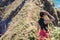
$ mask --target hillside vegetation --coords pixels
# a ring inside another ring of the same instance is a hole
[[[51,12],[51,16],[52,15],[57,18],[55,18],[56,20],[55,19],[54,23],[49,24],[49,28],[51,36],[51,40],[60,40],[60,27],[54,27],[57,26],[56,21],[58,22],[58,17],[56,9],[55,10],[53,4],[52,0],[44,0],[46,1],[42,0],[38,1],[39,0],[16,0],[7,6],[6,7],[4,11],[3,12],[4,16],[3,14],[2,21],[5,21],[1,24],[6,23],[4,25],[6,26],[2,26],[5,28],[2,30],[6,30],[2,33],[4,34],[0,37],[0,40],[38,40],[38,33],[37,26],[37,22],[39,18],[39,12],[40,14],[41,10],[45,10],[49,12],[50,14]],[[43,5],[43,6],[42,7],[42,5]]]

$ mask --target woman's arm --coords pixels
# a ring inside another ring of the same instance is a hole
[[[49,20],[45,20],[44,23],[47,23],[45,24],[53,22],[55,19],[54,17],[47,12],[45,14],[51,18]]]
[[[51,16],[50,20],[53,21],[56,19],[51,15],[49,13],[48,15],[50,18]]]

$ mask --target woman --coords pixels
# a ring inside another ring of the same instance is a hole
[[[39,40],[47,40],[45,39],[49,37],[48,33],[49,35],[48,27],[48,23],[50,23],[54,21],[56,19],[46,11],[42,12],[40,12],[40,20],[39,18],[38,23],[39,35]],[[49,20],[45,20],[46,15],[50,17],[50,19]]]

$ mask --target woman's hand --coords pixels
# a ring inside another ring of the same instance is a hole
[[[45,15],[49,16],[50,18],[50,20],[46,20],[43,22],[47,23],[45,24],[50,23],[56,19],[51,15],[50,16],[49,12],[45,11]]]
[[[50,15],[49,12],[45,11],[45,15]]]

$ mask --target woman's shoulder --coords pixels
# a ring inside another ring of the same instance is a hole
[[[44,22],[44,19],[42,18],[41,17],[38,21],[39,23]]]
[[[43,20],[45,19],[41,18],[37,21],[45,21]]]

